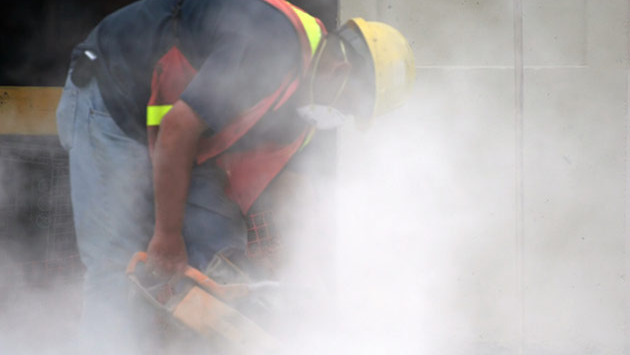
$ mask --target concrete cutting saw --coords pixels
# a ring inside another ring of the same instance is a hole
[[[280,348],[280,342],[263,329],[256,323],[232,306],[239,301],[246,299],[252,293],[248,284],[219,284],[199,270],[189,266],[185,270],[182,277],[174,287],[165,287],[165,282],[159,283],[150,282],[150,278],[145,271],[147,256],[146,252],[138,252],[132,258],[127,267],[126,274],[139,294],[169,319],[211,341],[231,354],[247,354],[251,353],[262,354],[276,353]]]

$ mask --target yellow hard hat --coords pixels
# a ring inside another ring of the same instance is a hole
[[[375,87],[374,98],[374,106],[372,112],[372,117],[388,112],[403,104],[413,87],[415,79],[415,64],[413,52],[405,37],[396,29],[384,23],[365,20],[361,18],[354,18],[348,21],[356,26],[367,44],[373,62]]]

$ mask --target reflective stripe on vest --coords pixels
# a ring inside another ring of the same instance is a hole
[[[289,3],[298,16],[304,28],[310,43],[311,49],[311,57],[313,57],[320,42],[322,38],[322,30],[316,19],[312,16],[299,8]]]
[[[147,106],[147,126],[159,126],[163,118],[174,105],[153,105],[151,106]]]
[[[316,51],[323,37],[323,25],[319,22],[320,21],[293,4],[287,2],[298,16],[308,38],[311,49],[311,60],[315,55]],[[313,127],[312,127],[307,134],[303,142],[298,150],[299,151],[303,150],[311,141],[317,130]]]

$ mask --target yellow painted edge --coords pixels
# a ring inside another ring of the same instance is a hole
[[[0,86],[0,134],[46,135],[57,135],[56,118],[56,109],[63,89],[60,87],[28,87]]]

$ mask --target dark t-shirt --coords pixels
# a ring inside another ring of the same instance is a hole
[[[300,65],[300,43],[292,24],[279,10],[261,0],[142,0],[123,8],[105,18],[92,32],[86,41],[77,47],[76,53],[88,48],[96,51],[99,57],[96,76],[106,105],[116,123],[130,136],[142,142],[146,141],[146,106],[151,94],[151,80],[155,64],[175,44],[198,72],[181,96],[182,100],[186,102],[213,131],[218,132],[225,123],[239,113],[251,107],[277,89],[288,72]]]

